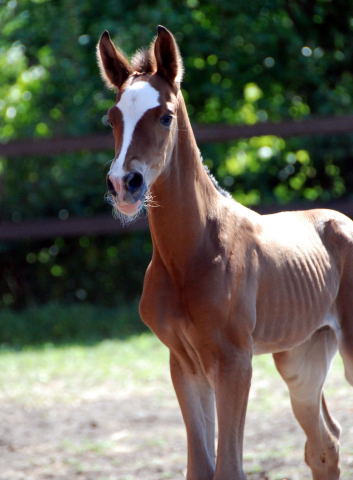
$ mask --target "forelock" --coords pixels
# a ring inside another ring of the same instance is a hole
[[[156,63],[154,55],[151,49],[141,49],[137,50],[133,57],[132,56],[131,63],[132,67],[136,72],[141,73],[150,74],[156,72]]]

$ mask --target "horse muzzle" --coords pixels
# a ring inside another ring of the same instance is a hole
[[[109,193],[113,198],[115,207],[122,213],[129,216],[135,215],[143,203],[144,197],[147,191],[147,187],[142,174],[136,171],[132,171],[120,178],[109,174],[107,177],[107,186]]]

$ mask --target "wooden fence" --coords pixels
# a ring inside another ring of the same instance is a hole
[[[284,121],[279,123],[263,122],[252,125],[233,125],[223,124],[194,125],[193,129],[198,143],[224,142],[244,138],[266,135],[274,135],[282,137],[305,136],[353,133],[353,115],[317,118],[294,121]],[[74,137],[69,137],[42,139],[27,139],[10,141],[6,143],[0,143],[0,156],[10,157],[28,155],[36,155],[40,156],[54,155],[79,151],[99,151],[113,148],[113,139],[110,131],[109,134],[89,135]]]
[[[353,115],[335,117],[317,118],[295,121],[287,121],[279,123],[266,122],[253,125],[195,125],[194,130],[198,143],[224,142],[238,139],[264,135],[274,135],[282,137],[324,135],[335,135],[353,133]],[[65,220],[53,218],[29,220],[18,222],[0,222],[0,240],[7,241],[30,239],[41,239],[59,236],[67,237],[71,236],[117,234],[124,232],[146,229],[148,221],[144,218],[123,227],[108,214],[89,218],[85,217],[70,217]],[[43,139],[25,139],[0,143],[0,156],[13,157],[21,157],[29,155],[44,156],[61,154],[82,151],[96,151],[113,149],[113,141],[111,133],[97,135]],[[327,203],[293,204],[284,206],[288,210],[325,207],[334,208],[353,218],[353,203],[340,201]],[[276,206],[256,209],[261,213],[273,213],[280,210],[284,207]]]

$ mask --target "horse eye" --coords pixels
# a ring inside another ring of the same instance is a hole
[[[172,121],[173,117],[171,114],[164,114],[160,119],[160,123],[165,127],[169,127]]]

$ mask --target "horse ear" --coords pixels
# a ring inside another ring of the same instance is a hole
[[[157,67],[157,73],[165,78],[172,83],[180,83],[183,75],[183,66],[181,56],[175,38],[169,30],[162,26],[158,26],[157,31],[158,33],[154,43],[154,51]]]
[[[129,62],[120,50],[116,48],[110,38],[108,31],[105,31],[102,35],[97,45],[97,58],[102,77],[109,89],[117,87],[119,89],[127,79],[132,72],[132,69]]]

